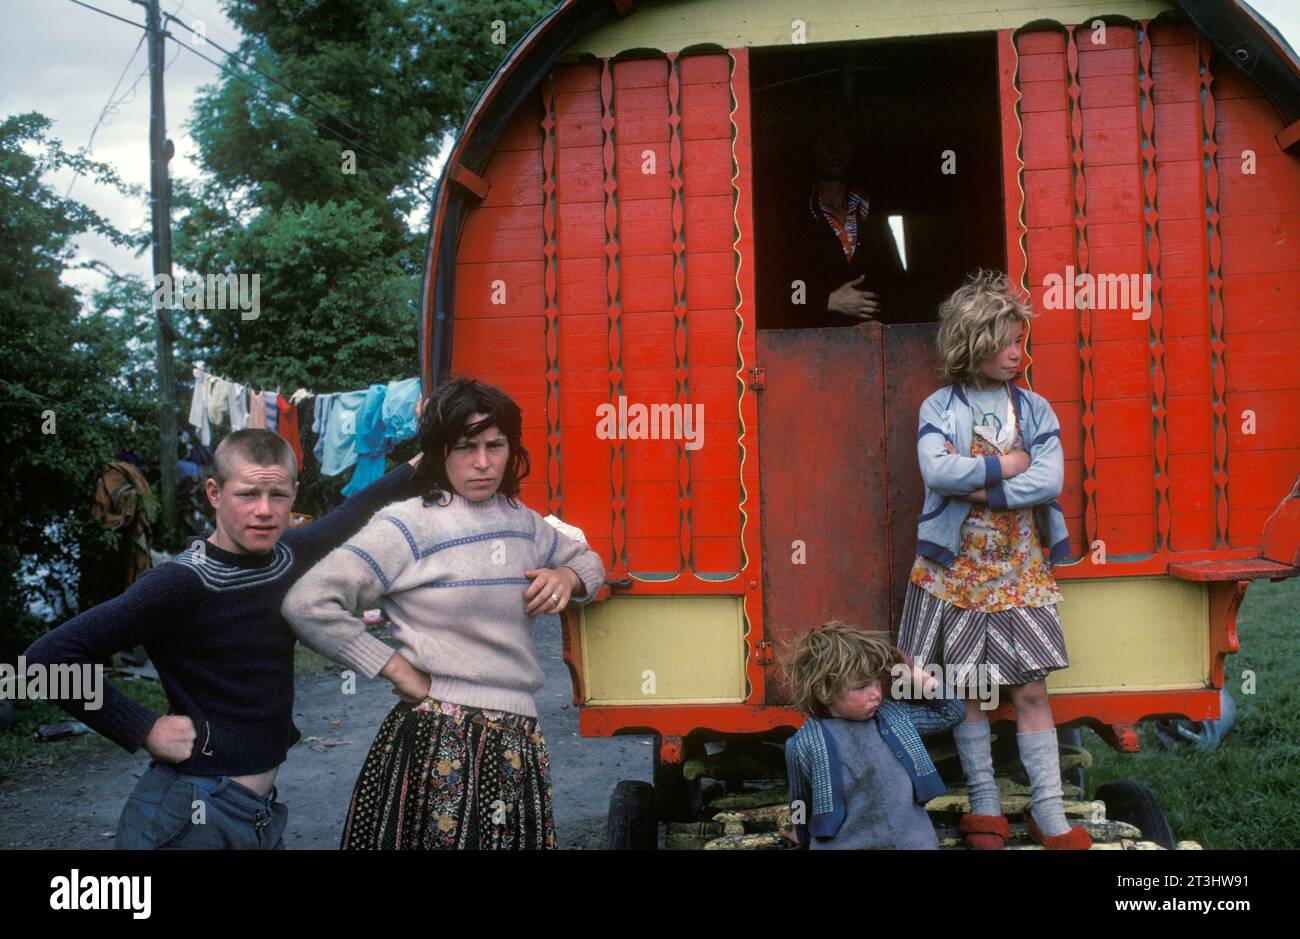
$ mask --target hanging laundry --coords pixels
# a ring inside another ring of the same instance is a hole
[[[229,409],[229,381],[212,375],[208,375],[207,404],[208,419],[214,427],[222,427],[227,417]]]
[[[306,399],[312,396],[312,393],[304,388],[299,388],[289,397],[289,403],[295,407],[297,407]]]
[[[207,416],[207,373],[198,368],[193,367],[194,387],[188,419],[188,423],[194,427],[200,441],[205,445],[211,445],[211,431]]]
[[[383,418],[383,408],[387,390],[387,384],[372,384],[365,394],[365,398],[356,418],[356,468],[350,481],[342,491],[342,495],[349,496],[364,489],[384,475],[385,437],[385,426]]]
[[[279,397],[278,392],[271,392],[269,391],[264,393],[264,397],[266,420],[266,429],[276,432],[278,428],[278,420],[279,412],[278,403]]]
[[[383,405],[383,417],[386,438],[394,442],[404,440],[416,434],[418,430],[418,419],[416,413],[416,407],[421,395],[422,387],[420,378],[413,378],[388,383]]]
[[[312,430],[318,437],[312,451],[318,464],[324,464],[324,451],[326,431],[331,410],[337,395],[332,393],[315,396],[314,403]]]
[[[357,447],[358,413],[368,397],[368,391],[354,391],[335,394],[323,437],[324,444],[321,469],[322,475],[335,476],[354,464],[357,458]]]
[[[249,407],[247,427],[254,428],[267,429],[265,395],[262,391],[249,394]]]
[[[229,411],[232,431],[238,431],[246,428],[248,419],[247,391],[245,387],[231,381],[228,390]]]
[[[281,396],[277,395],[278,409],[277,433],[289,443],[295,454],[298,469],[301,473],[303,453],[299,435],[297,407],[286,400]]]

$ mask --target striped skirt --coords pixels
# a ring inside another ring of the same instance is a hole
[[[963,608],[941,600],[915,584],[908,583],[899,629],[897,646],[920,666],[934,664],[972,671],[979,666],[986,667],[991,680],[998,685],[1019,685],[1043,679],[1051,671],[1069,666],[1063,633],[1055,605],[1036,607],[1016,607],[996,612],[984,612]]]
[[[368,754],[354,789],[341,842],[341,849],[553,849],[557,847],[547,749],[536,718],[457,705],[429,698],[415,706],[401,702],[387,715]]]

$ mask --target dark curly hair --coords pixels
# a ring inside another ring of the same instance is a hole
[[[509,460],[498,492],[506,496],[513,506],[520,493],[520,484],[530,471],[529,456],[522,442],[522,416],[519,406],[500,389],[472,379],[453,379],[444,383],[434,390],[424,407],[420,418],[419,437],[423,456],[414,472],[414,480],[423,495],[425,505],[436,503],[446,504],[443,499],[454,491],[446,472],[446,460],[452,449],[462,437],[471,438],[495,426],[508,440]],[[481,421],[470,421],[473,414],[486,415]]]

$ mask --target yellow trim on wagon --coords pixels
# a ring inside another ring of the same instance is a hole
[[[635,13],[625,20],[610,22],[585,34],[567,51],[571,54],[588,53],[605,58],[629,49],[646,48],[675,53],[694,45],[711,42],[725,48],[792,45],[797,21],[804,22],[804,40],[807,44],[985,31],[1016,28],[1034,20],[1049,19],[1068,24],[1088,22],[1101,15],[1120,15],[1135,19],[1151,18],[1176,7],[1160,0],[1025,0],[1001,4],[983,0],[852,0],[698,0],[641,0]]]
[[[735,596],[617,597],[581,609],[580,637],[586,705],[649,705],[695,703],[706,704],[743,702],[745,692],[743,599]]]
[[[1058,607],[1063,626],[1070,668],[1049,674],[1046,685],[1051,693],[1117,692],[1198,689],[1207,687],[1210,667],[1208,589],[1206,583],[1184,581],[1165,576],[1107,578],[1083,578],[1058,581],[1064,600]]]

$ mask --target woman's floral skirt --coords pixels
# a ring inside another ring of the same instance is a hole
[[[354,790],[341,842],[341,849],[556,849],[547,749],[536,718],[457,705],[429,698],[417,705],[400,703],[387,715],[368,754]]]

